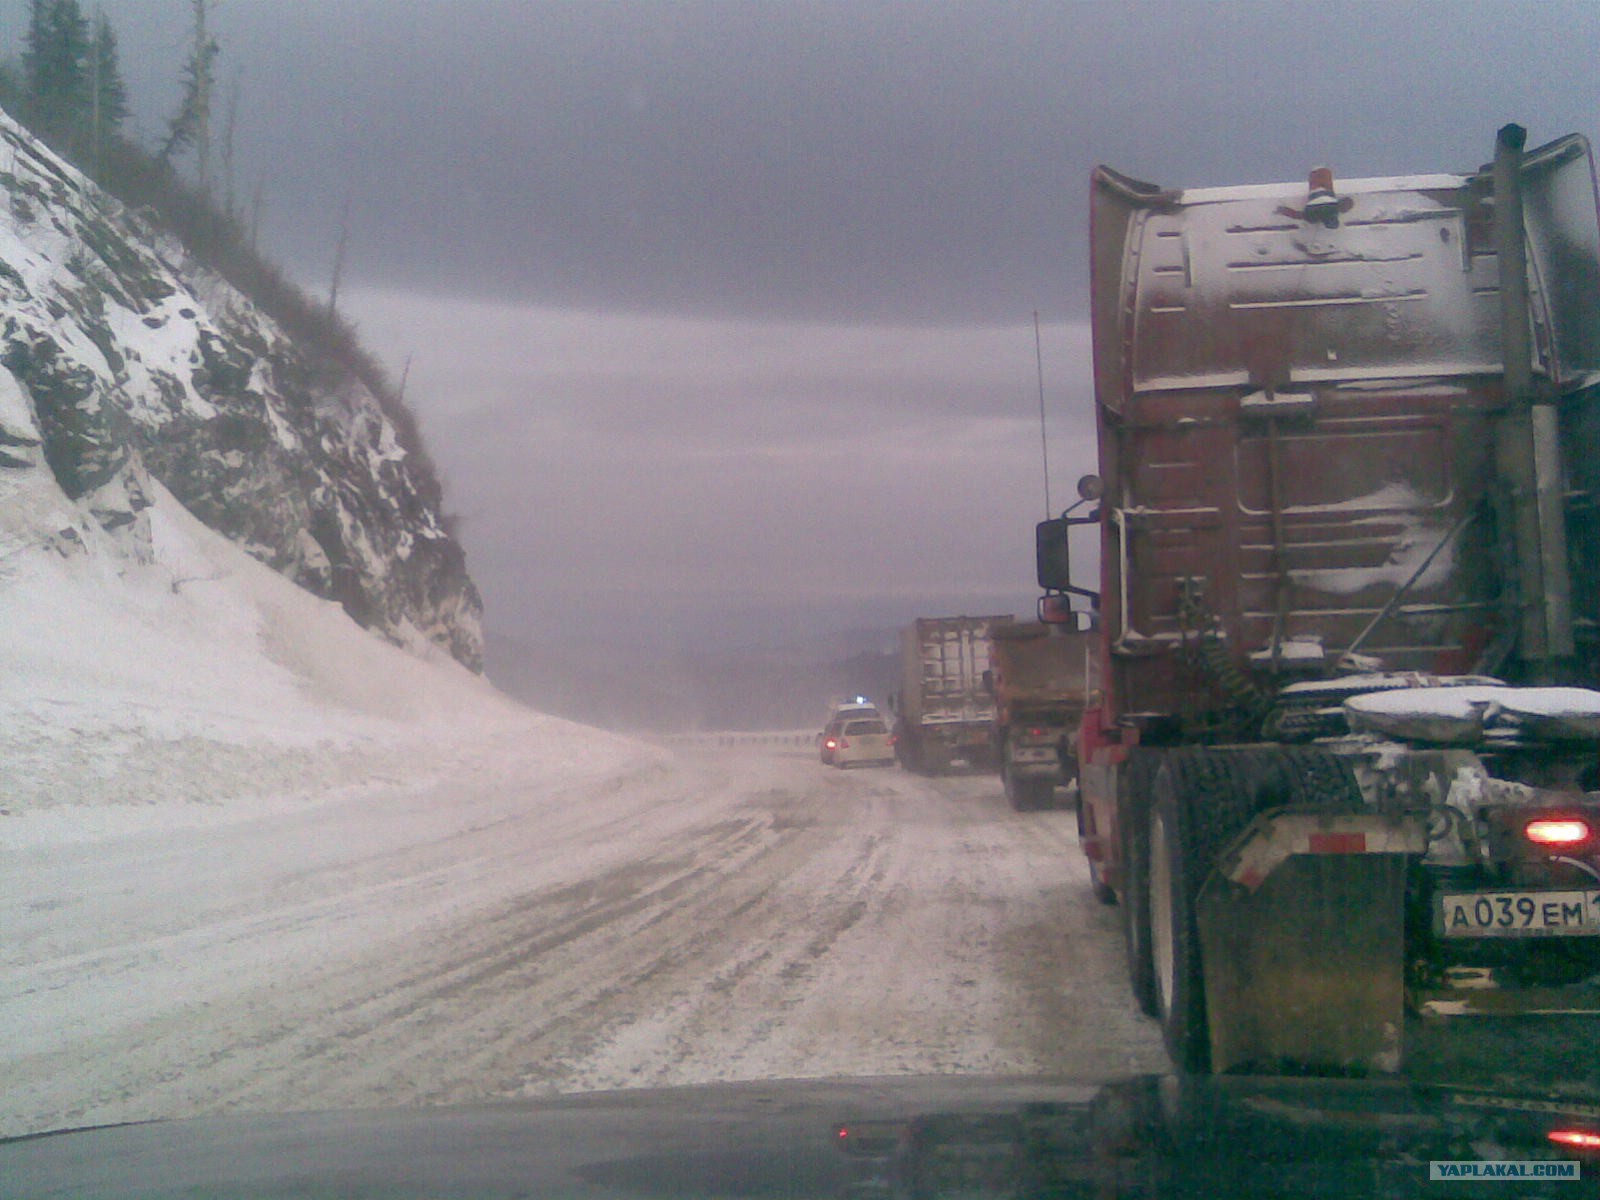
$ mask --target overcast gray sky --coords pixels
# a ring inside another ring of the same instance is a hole
[[[1600,3],[1578,3],[878,3],[528,2],[517,0],[218,0],[214,13],[223,94],[238,86],[236,189],[264,188],[264,242],[311,292],[326,291],[342,207],[352,214],[343,303],[396,376],[411,357],[408,393],[443,471],[495,629],[552,642],[605,629],[644,643],[687,610],[728,622],[771,611],[778,627],[903,620],[955,608],[1008,611],[1031,604],[1031,528],[1044,511],[1032,313],[1040,312],[1055,507],[1092,463],[1085,313],[1087,173],[1098,161],[1173,186],[1295,179],[1320,162],[1346,177],[1474,168],[1491,156],[1494,129],[1516,119],[1539,141],[1600,125]],[[118,31],[138,125],[153,137],[176,100],[188,0],[100,0]],[[25,0],[5,0],[13,44],[25,18]]]

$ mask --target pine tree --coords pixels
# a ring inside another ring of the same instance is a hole
[[[47,0],[29,0],[28,28],[25,34],[21,57],[26,93],[31,100],[41,94],[43,87],[43,78],[47,71],[45,64],[49,53],[49,18],[51,3]]]
[[[92,50],[89,29],[77,0],[30,0],[28,29],[24,40],[23,63],[27,92],[33,115],[49,130],[60,133],[71,132],[81,125],[91,103],[88,70]]]
[[[96,16],[90,71],[92,89],[91,98],[97,131],[117,131],[129,115],[127,91],[120,74],[116,34],[108,19],[103,13]]]

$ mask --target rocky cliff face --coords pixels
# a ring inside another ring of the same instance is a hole
[[[59,488],[61,527],[7,532],[8,540],[33,538],[68,554],[108,541],[132,557],[148,556],[149,532],[141,518],[153,476],[201,520],[316,594],[336,600],[360,623],[402,643],[421,635],[476,670],[482,663],[481,605],[458,544],[443,525],[440,487],[423,457],[407,450],[378,401],[348,370],[308,354],[231,285],[199,267],[145,215],[129,213],[0,112],[0,507],[8,491]]]

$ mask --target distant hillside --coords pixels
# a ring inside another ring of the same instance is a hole
[[[659,660],[640,650],[606,657],[589,647],[558,650],[491,633],[486,636],[486,674],[501,690],[543,712],[620,731],[666,733],[720,730],[747,731],[819,728],[832,701],[862,693],[881,704],[898,685],[899,660],[895,654],[867,651],[830,656],[839,647],[822,641],[815,650],[736,649],[723,653],[678,653]]]
[[[732,730],[820,728],[832,701],[861,694],[881,705],[899,685],[899,656],[877,652],[861,652],[838,658],[808,657],[796,652],[764,654],[752,653],[700,657],[691,663],[706,728]]]
[[[485,636],[485,674],[500,690],[540,711],[613,730],[665,733],[678,733],[704,728],[699,704],[679,672],[662,667],[628,670],[584,658],[580,653],[564,654],[491,632]]]

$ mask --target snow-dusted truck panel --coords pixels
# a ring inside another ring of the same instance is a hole
[[[1075,781],[1074,740],[1093,687],[1095,652],[1093,635],[1053,628],[1038,622],[1007,622],[991,628],[992,687],[995,703],[994,745],[1006,798],[1017,811],[1050,806],[1057,788]]]
[[[1470,669],[1508,624],[1503,572],[1495,561],[1495,430],[1505,406],[1491,183],[1482,174],[1336,182],[1334,228],[1306,216],[1307,184],[1161,191],[1100,169],[1094,183],[1094,338],[1102,477],[1116,489],[1108,515],[1102,598],[1115,693],[1154,711],[1228,718],[1229,698],[1194,690],[1171,650],[1213,619],[1242,667],[1248,654],[1299,670],[1357,651],[1395,668],[1458,673]],[[1600,368],[1600,292],[1592,167],[1586,142],[1573,136],[1527,156],[1533,377],[1548,400],[1580,390]],[[1402,602],[1369,632],[1366,627],[1402,586]]]
[[[992,728],[995,712],[994,696],[987,681],[991,672],[991,630],[1014,622],[1012,615],[920,617],[901,632],[902,685],[894,701],[896,750],[900,762],[909,770],[932,773],[948,770],[957,758],[976,765],[992,758]]]
[[[1320,168],[1304,184],[1165,190],[1100,168],[1093,178],[1092,305],[1100,479],[1089,486],[1101,535],[1101,704],[1086,715],[1079,743],[1083,841],[1098,890],[1123,902],[1133,989],[1185,1066],[1395,1069],[1404,1013],[1600,1011],[1600,770],[1600,577],[1600,228],[1590,147],[1575,135],[1524,154],[1519,128],[1506,127],[1491,167],[1467,174],[1339,181]],[[1066,516],[1040,527],[1042,585],[1064,590]]]

